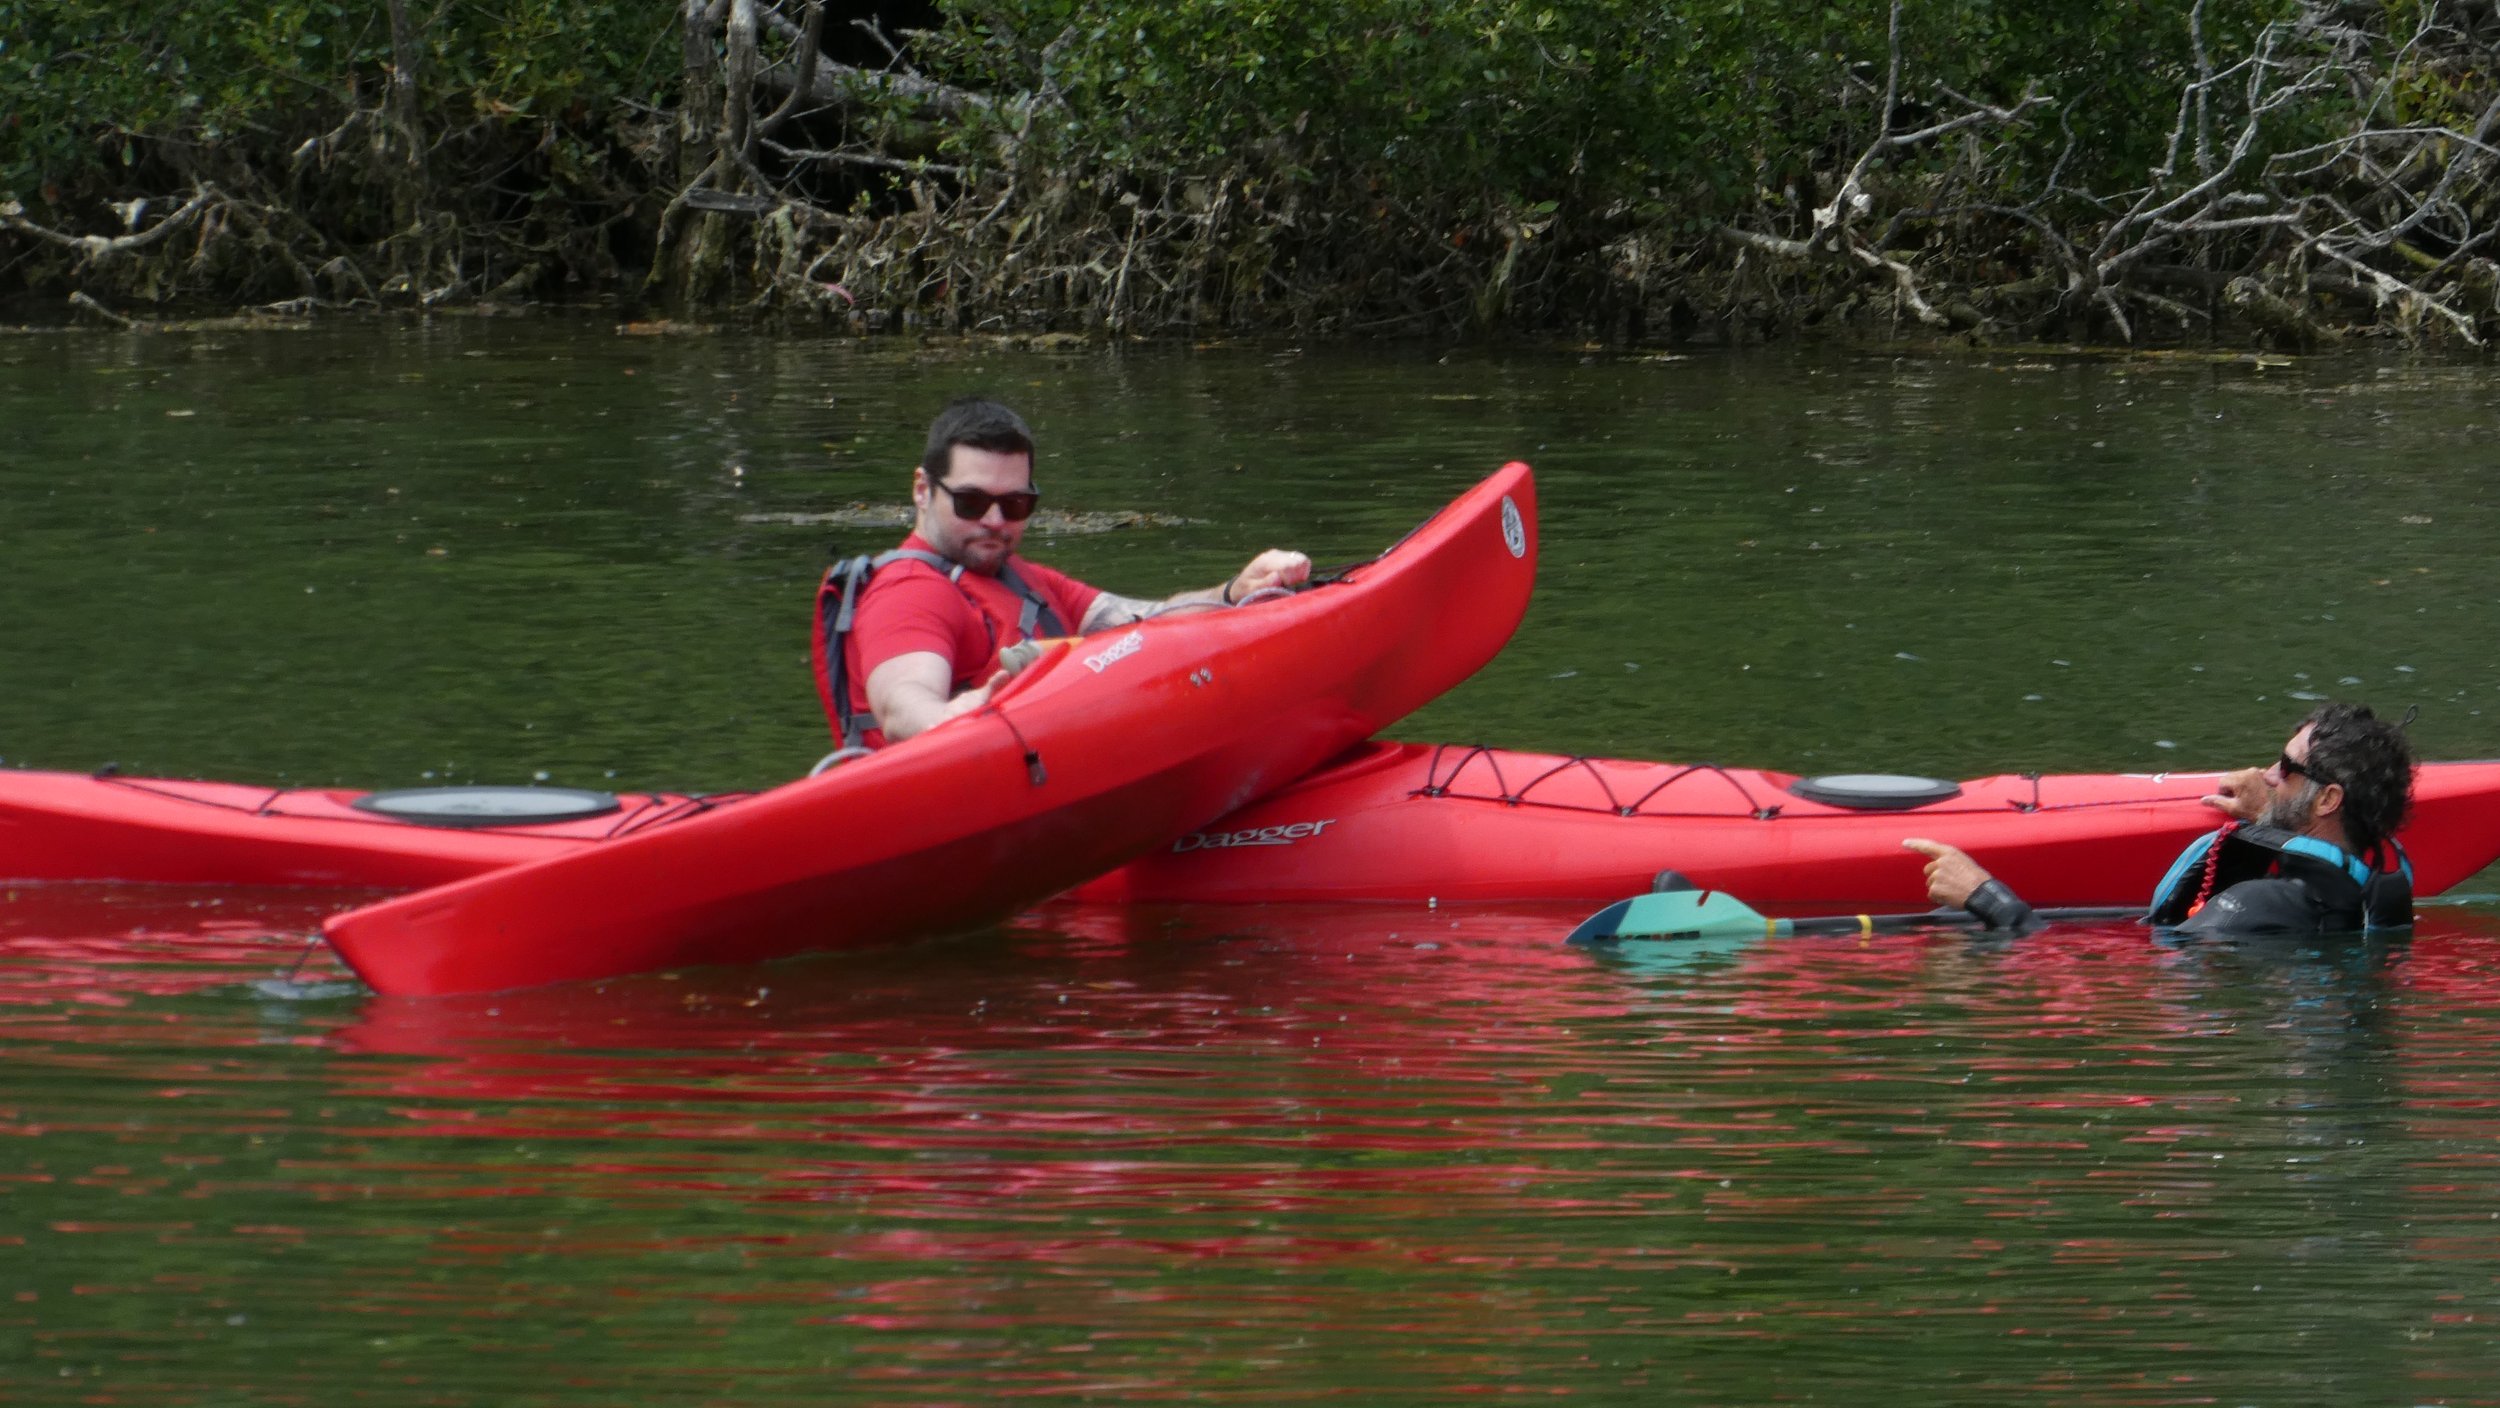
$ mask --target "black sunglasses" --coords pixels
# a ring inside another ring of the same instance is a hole
[[[1026,520],[1034,511],[1040,498],[1038,489],[1031,488],[1001,494],[977,488],[955,488],[937,482],[932,487],[948,495],[956,515],[967,521],[977,522],[984,517],[993,505],[998,507],[1004,519],[1013,522]]]
[[[2341,785],[2330,774],[2309,764],[2293,759],[2286,750],[2279,755],[2278,768],[2286,778],[2295,776],[2305,778],[2322,785]]]

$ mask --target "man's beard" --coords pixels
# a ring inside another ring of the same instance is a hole
[[[998,576],[1015,547],[1002,539],[994,539],[966,540],[962,546],[962,554],[959,560],[970,570],[987,576]],[[983,550],[976,555],[975,547]]]
[[[2319,785],[2313,780],[2303,778],[2297,790],[2277,790],[2271,796],[2259,819],[2259,824],[2294,832],[2304,831],[2313,820]]]
[[[1015,550],[1015,544],[1002,536],[990,536],[973,531],[950,535],[950,539],[933,539],[943,554],[972,572],[996,577]]]

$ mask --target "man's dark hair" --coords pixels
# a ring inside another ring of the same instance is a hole
[[[968,396],[948,402],[930,426],[920,466],[932,482],[941,482],[950,469],[952,448],[959,444],[999,454],[1022,453],[1030,459],[1035,455],[1032,434],[1025,422],[1009,408],[986,397]]]
[[[2311,731],[2307,762],[2320,775],[2316,780],[2338,782],[2344,789],[2343,815],[2348,834],[2358,850],[2365,851],[2395,833],[2408,816],[2416,759],[2401,724],[2378,719],[2367,706],[2331,701],[2315,708],[2304,721]]]

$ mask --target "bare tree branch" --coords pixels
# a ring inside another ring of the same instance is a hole
[[[810,99],[818,66],[809,60],[822,54],[822,36],[825,20],[825,0],[806,0],[806,19],[802,33],[795,39],[787,59],[795,64],[797,70],[782,102],[756,129],[757,138],[768,138],[774,135],[795,111],[802,109]]]
[[[212,204],[225,199],[215,187],[203,184],[177,209],[145,232],[113,237],[66,234],[24,219],[24,206],[15,201],[0,203],[0,226],[73,249],[89,260],[139,253],[159,243],[199,218]]]
[[[944,119],[991,111],[998,105],[990,96],[908,74],[879,73],[840,64],[819,55],[810,86],[829,102],[846,107],[864,107],[898,99]],[[776,92],[792,92],[800,81],[794,60],[786,58],[763,69],[757,76],[757,86]]]
[[[2427,313],[2447,321],[2459,337],[2471,346],[2481,347],[2483,343],[2472,318],[2409,284],[2368,266],[2322,241],[2313,241],[2310,247],[2347,268],[2384,303],[2395,304],[2402,316],[2414,320]]]
[[[849,165],[876,169],[911,172],[925,172],[954,176],[964,175],[965,167],[915,159],[897,158],[869,151],[838,149],[796,148],[768,141],[762,144],[774,155],[788,161]]]
[[[723,116],[720,128],[723,148],[743,162],[751,158],[754,123],[754,88],[760,61],[758,49],[758,19],[754,0],[730,0],[726,32],[727,48]]]

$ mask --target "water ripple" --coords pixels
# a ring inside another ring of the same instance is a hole
[[[1956,934],[1760,944],[1665,966],[1562,949],[1569,913],[1368,908],[1149,914],[1051,909],[998,933],[914,950],[432,1002],[343,997],[273,1004],[253,987],[292,953],[303,912],[93,891],[12,924],[0,948],[0,1134],[19,1150],[0,1186],[23,1262],[0,1326],[73,1384],[243,1384],[220,1345],[289,1343],[409,1372],[407,1400],[498,1396],[531,1371],[600,1392],[800,1397],[814,1369],[907,1401],[1073,1394],[1262,1401],[1548,1391],[1770,1401],[1876,1372],[1953,1402],[2013,1393],[2123,1404],[2355,1387],[2392,1373],[2462,1391],[2492,1359],[2491,1313],[2462,1288],[2500,1266],[2500,1121],[2480,1075],[2500,1018],[2499,923],[2460,911],[2394,945],[2180,947],[2113,925],[2001,943]],[[155,1307],[152,1329],[119,1322],[113,1307]]]

